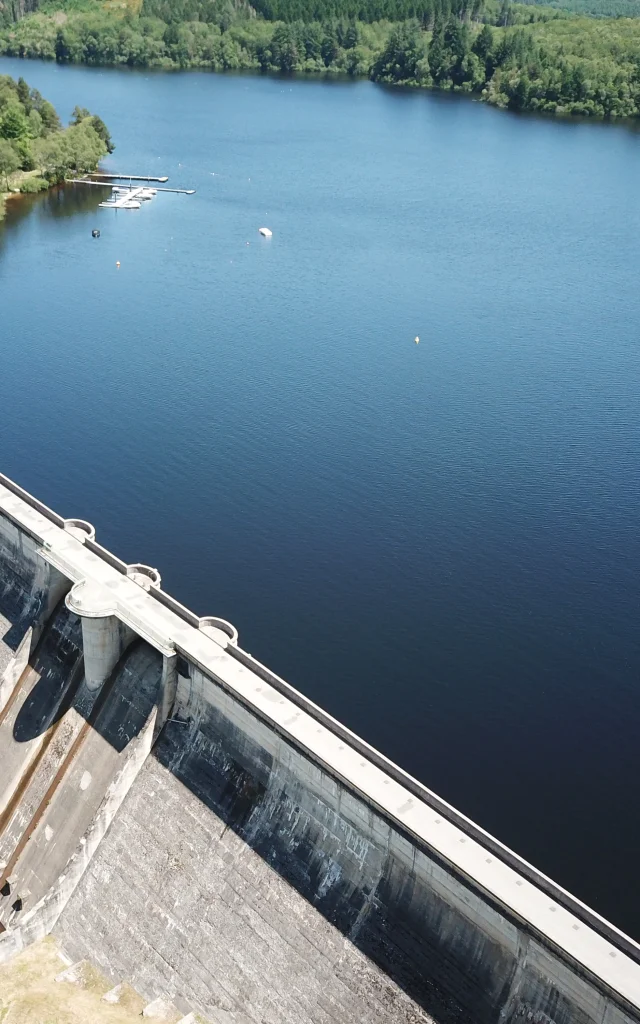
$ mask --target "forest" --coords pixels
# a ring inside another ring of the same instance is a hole
[[[640,117],[640,19],[581,16],[545,6],[494,0],[256,0],[252,7],[244,0],[130,0],[131,6],[114,6],[115,0],[46,0],[39,10],[14,19],[5,12],[5,24],[0,30],[0,54],[91,64],[171,69],[196,68],[301,74],[360,76],[384,83],[464,92],[486,102],[515,110],[609,118]]]
[[[555,9],[602,18],[635,18],[640,16],[640,0],[543,0],[547,5]],[[529,2],[538,2],[538,0],[529,0]]]
[[[8,76],[0,76],[0,218],[4,210],[4,196],[12,191],[36,193],[63,179],[72,171],[81,172],[95,169],[101,157],[114,149],[108,130],[101,118],[80,107],[74,109],[70,125],[64,129],[54,107],[35,89],[30,88],[22,76],[17,82]]]

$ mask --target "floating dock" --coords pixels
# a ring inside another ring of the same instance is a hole
[[[91,178],[104,178],[135,181],[159,182],[163,183],[169,181],[168,176],[152,177],[154,176],[144,176],[106,173],[98,172],[91,172]]]
[[[134,188],[124,192],[117,198],[111,201],[104,201],[99,204],[101,208],[126,209],[139,208],[144,194],[147,190],[147,186]]]
[[[65,179],[67,183],[91,185],[103,188],[116,184],[116,181],[96,181],[86,178],[78,179]],[[164,188],[155,188],[155,192],[167,192],[171,193],[191,195],[195,194],[196,190],[192,189]],[[146,186],[141,186],[137,189],[132,189],[129,194],[130,199],[135,198],[133,192],[140,192],[146,190]],[[138,178],[131,180],[158,181],[167,181],[169,178],[145,179]]]

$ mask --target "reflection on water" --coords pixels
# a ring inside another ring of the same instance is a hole
[[[69,184],[55,187],[46,192],[33,195],[22,195],[11,198],[6,204],[6,214],[4,219],[0,221],[0,251],[1,253],[7,236],[23,225],[28,218],[52,219],[67,218],[96,211],[100,203],[106,199],[110,192],[110,186],[100,187]]]

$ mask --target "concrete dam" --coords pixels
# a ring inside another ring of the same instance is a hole
[[[419,1024],[623,1024],[640,1020],[640,946],[357,737],[243,650],[234,627],[221,618],[197,616],[162,591],[159,572],[145,565],[127,565],[100,545],[89,522],[62,517],[0,475],[0,965],[46,935],[53,935],[70,960],[90,962],[116,984],[125,980],[148,1001],[166,998],[182,1013],[195,1012],[214,1024]]]

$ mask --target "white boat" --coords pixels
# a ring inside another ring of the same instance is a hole
[[[266,227],[261,227],[258,229],[260,234],[264,237],[268,238],[272,237],[272,230]]]
[[[121,201],[123,197],[115,201],[106,201],[99,204],[100,208],[125,209],[140,209],[141,203],[136,200],[127,200],[123,202]]]

